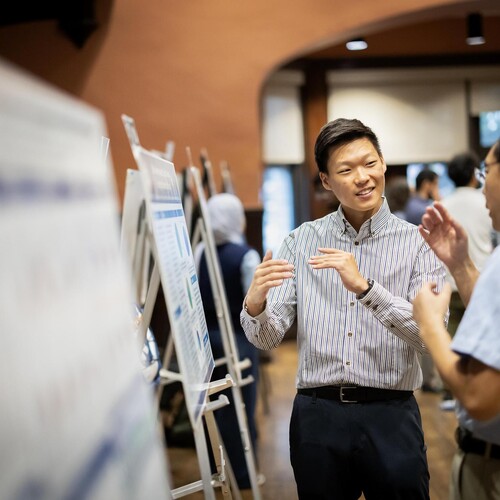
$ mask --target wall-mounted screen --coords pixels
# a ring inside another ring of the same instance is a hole
[[[492,111],[488,112],[481,112],[479,115],[479,127],[480,145],[483,147],[488,148],[492,146],[500,137],[500,111]]]

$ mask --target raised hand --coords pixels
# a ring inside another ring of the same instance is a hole
[[[322,255],[312,256],[308,261],[313,269],[323,269],[332,268],[337,270],[344,285],[350,291],[359,294],[363,292],[367,289],[368,285],[367,281],[360,273],[354,256],[350,253],[331,248],[317,248]]]
[[[255,316],[261,313],[265,307],[265,303],[269,290],[274,287],[280,286],[284,280],[292,277],[294,266],[285,260],[279,259],[272,259],[272,253],[269,249],[265,255],[262,262],[256,269],[253,279],[246,296],[246,304],[248,312],[251,316]]]
[[[419,231],[424,239],[439,258],[451,269],[464,262],[468,257],[468,239],[467,234],[461,225],[452,218],[448,212],[440,202],[435,202],[433,206],[427,208],[425,213],[422,218],[422,223],[419,227]]]

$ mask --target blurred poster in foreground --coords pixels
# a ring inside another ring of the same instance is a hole
[[[109,155],[102,155],[101,138],[106,135],[104,120],[100,112],[0,62],[0,321],[2,361],[0,367],[0,493],[1,499],[170,499],[168,474],[162,440],[158,432],[152,390],[142,377],[140,360],[141,344],[133,337],[132,296],[129,274],[119,252],[118,206]]]

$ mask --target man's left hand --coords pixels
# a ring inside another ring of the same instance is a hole
[[[358,295],[364,292],[369,286],[367,281],[360,273],[355,259],[353,254],[336,249],[330,248],[317,248],[322,255],[312,256],[308,261],[313,269],[322,269],[333,268],[338,272],[345,287],[350,291]]]

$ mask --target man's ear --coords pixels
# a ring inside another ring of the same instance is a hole
[[[387,170],[387,166],[385,161],[383,157],[381,156],[380,158],[382,162],[383,166],[383,173],[385,174]]]
[[[332,189],[329,184],[328,177],[324,172],[319,172],[319,176],[321,181],[324,188],[331,191]]]

